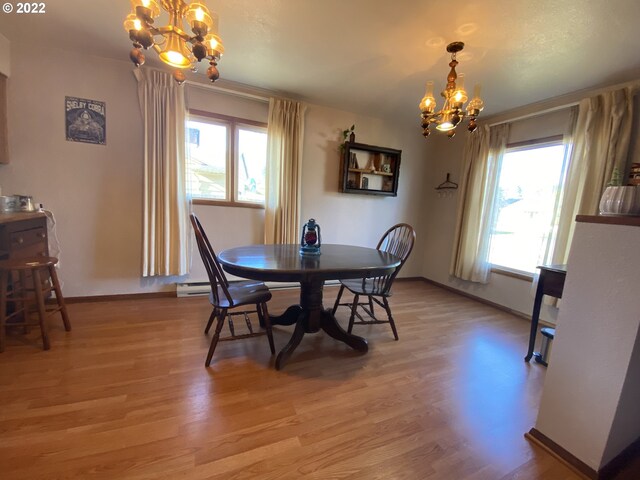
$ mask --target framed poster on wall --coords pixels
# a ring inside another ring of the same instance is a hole
[[[102,145],[106,145],[106,103],[99,101],[74,97],[65,97],[65,121],[66,137],[67,141],[82,142]]]

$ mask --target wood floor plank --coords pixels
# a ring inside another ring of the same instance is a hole
[[[3,480],[36,479],[205,479],[236,480],[337,479],[578,480],[578,476],[551,456],[526,441],[522,435],[534,425],[545,371],[542,366],[523,362],[530,327],[522,319],[420,281],[397,282],[391,304],[401,340],[395,341],[387,325],[356,326],[353,332],[368,339],[370,352],[361,354],[323,334],[306,335],[284,369],[276,372],[266,337],[219,343],[210,368],[203,367],[210,338],[202,333],[211,310],[206,297],[151,299],[69,304],[73,331],[65,332],[60,321],[51,323],[51,351],[41,350],[38,331],[9,333],[5,352],[0,355],[0,476]],[[276,290],[268,309],[276,314],[298,300],[298,290]],[[283,348],[292,333],[292,326],[273,329],[277,349]],[[325,306],[332,305],[338,288],[325,288]],[[341,307],[336,315],[342,326],[348,322],[349,310]]]

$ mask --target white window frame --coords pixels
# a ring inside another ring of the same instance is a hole
[[[216,125],[223,125],[227,127],[226,177],[226,199],[218,199],[193,198],[192,203],[198,205],[210,205],[265,209],[264,203],[237,200],[238,175],[239,161],[238,154],[239,128],[256,131],[264,131],[265,134],[268,127],[266,123],[199,110],[189,109],[187,121],[191,120],[200,121]]]

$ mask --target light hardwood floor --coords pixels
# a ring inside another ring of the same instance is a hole
[[[274,370],[266,337],[220,343],[209,369],[203,367],[209,338],[202,333],[211,308],[206,297],[182,299],[167,298],[69,305],[73,331],[66,334],[56,317],[52,323],[50,352],[40,350],[37,328],[25,337],[10,335],[5,353],[0,354],[0,477],[4,479],[300,479],[576,479],[580,477],[522,437],[534,425],[545,368],[523,362],[528,333],[527,321],[420,281],[396,282],[391,303],[401,339],[396,343],[388,326],[356,326],[353,331],[369,339],[369,353],[362,355],[321,333],[306,336],[282,372]],[[279,290],[268,306],[273,314],[297,301],[297,290]],[[275,328],[276,349],[282,348],[289,338],[292,327]],[[325,306],[331,306],[338,288],[325,288]],[[348,310],[340,308],[337,319],[345,326]]]

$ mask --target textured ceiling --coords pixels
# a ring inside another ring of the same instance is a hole
[[[640,2],[636,0],[569,0],[547,1],[489,0],[456,2],[405,0],[382,1],[378,0],[208,0],[208,5],[220,15],[220,31],[226,50],[219,67],[223,79],[290,94],[309,101],[360,113],[403,120],[417,119],[417,105],[424,92],[425,81],[433,79],[437,90],[442,90],[446,81],[449,57],[445,50],[447,42],[459,40],[467,46],[458,57],[458,71],[466,74],[466,88],[471,91],[474,83],[482,83],[486,107],[484,116],[578,90],[640,78],[640,34],[637,27],[640,16]],[[0,14],[0,32],[14,43],[28,38],[65,49],[127,61],[131,45],[121,25],[130,8],[128,0],[49,0],[44,15]],[[150,60],[156,54],[148,52]]]

